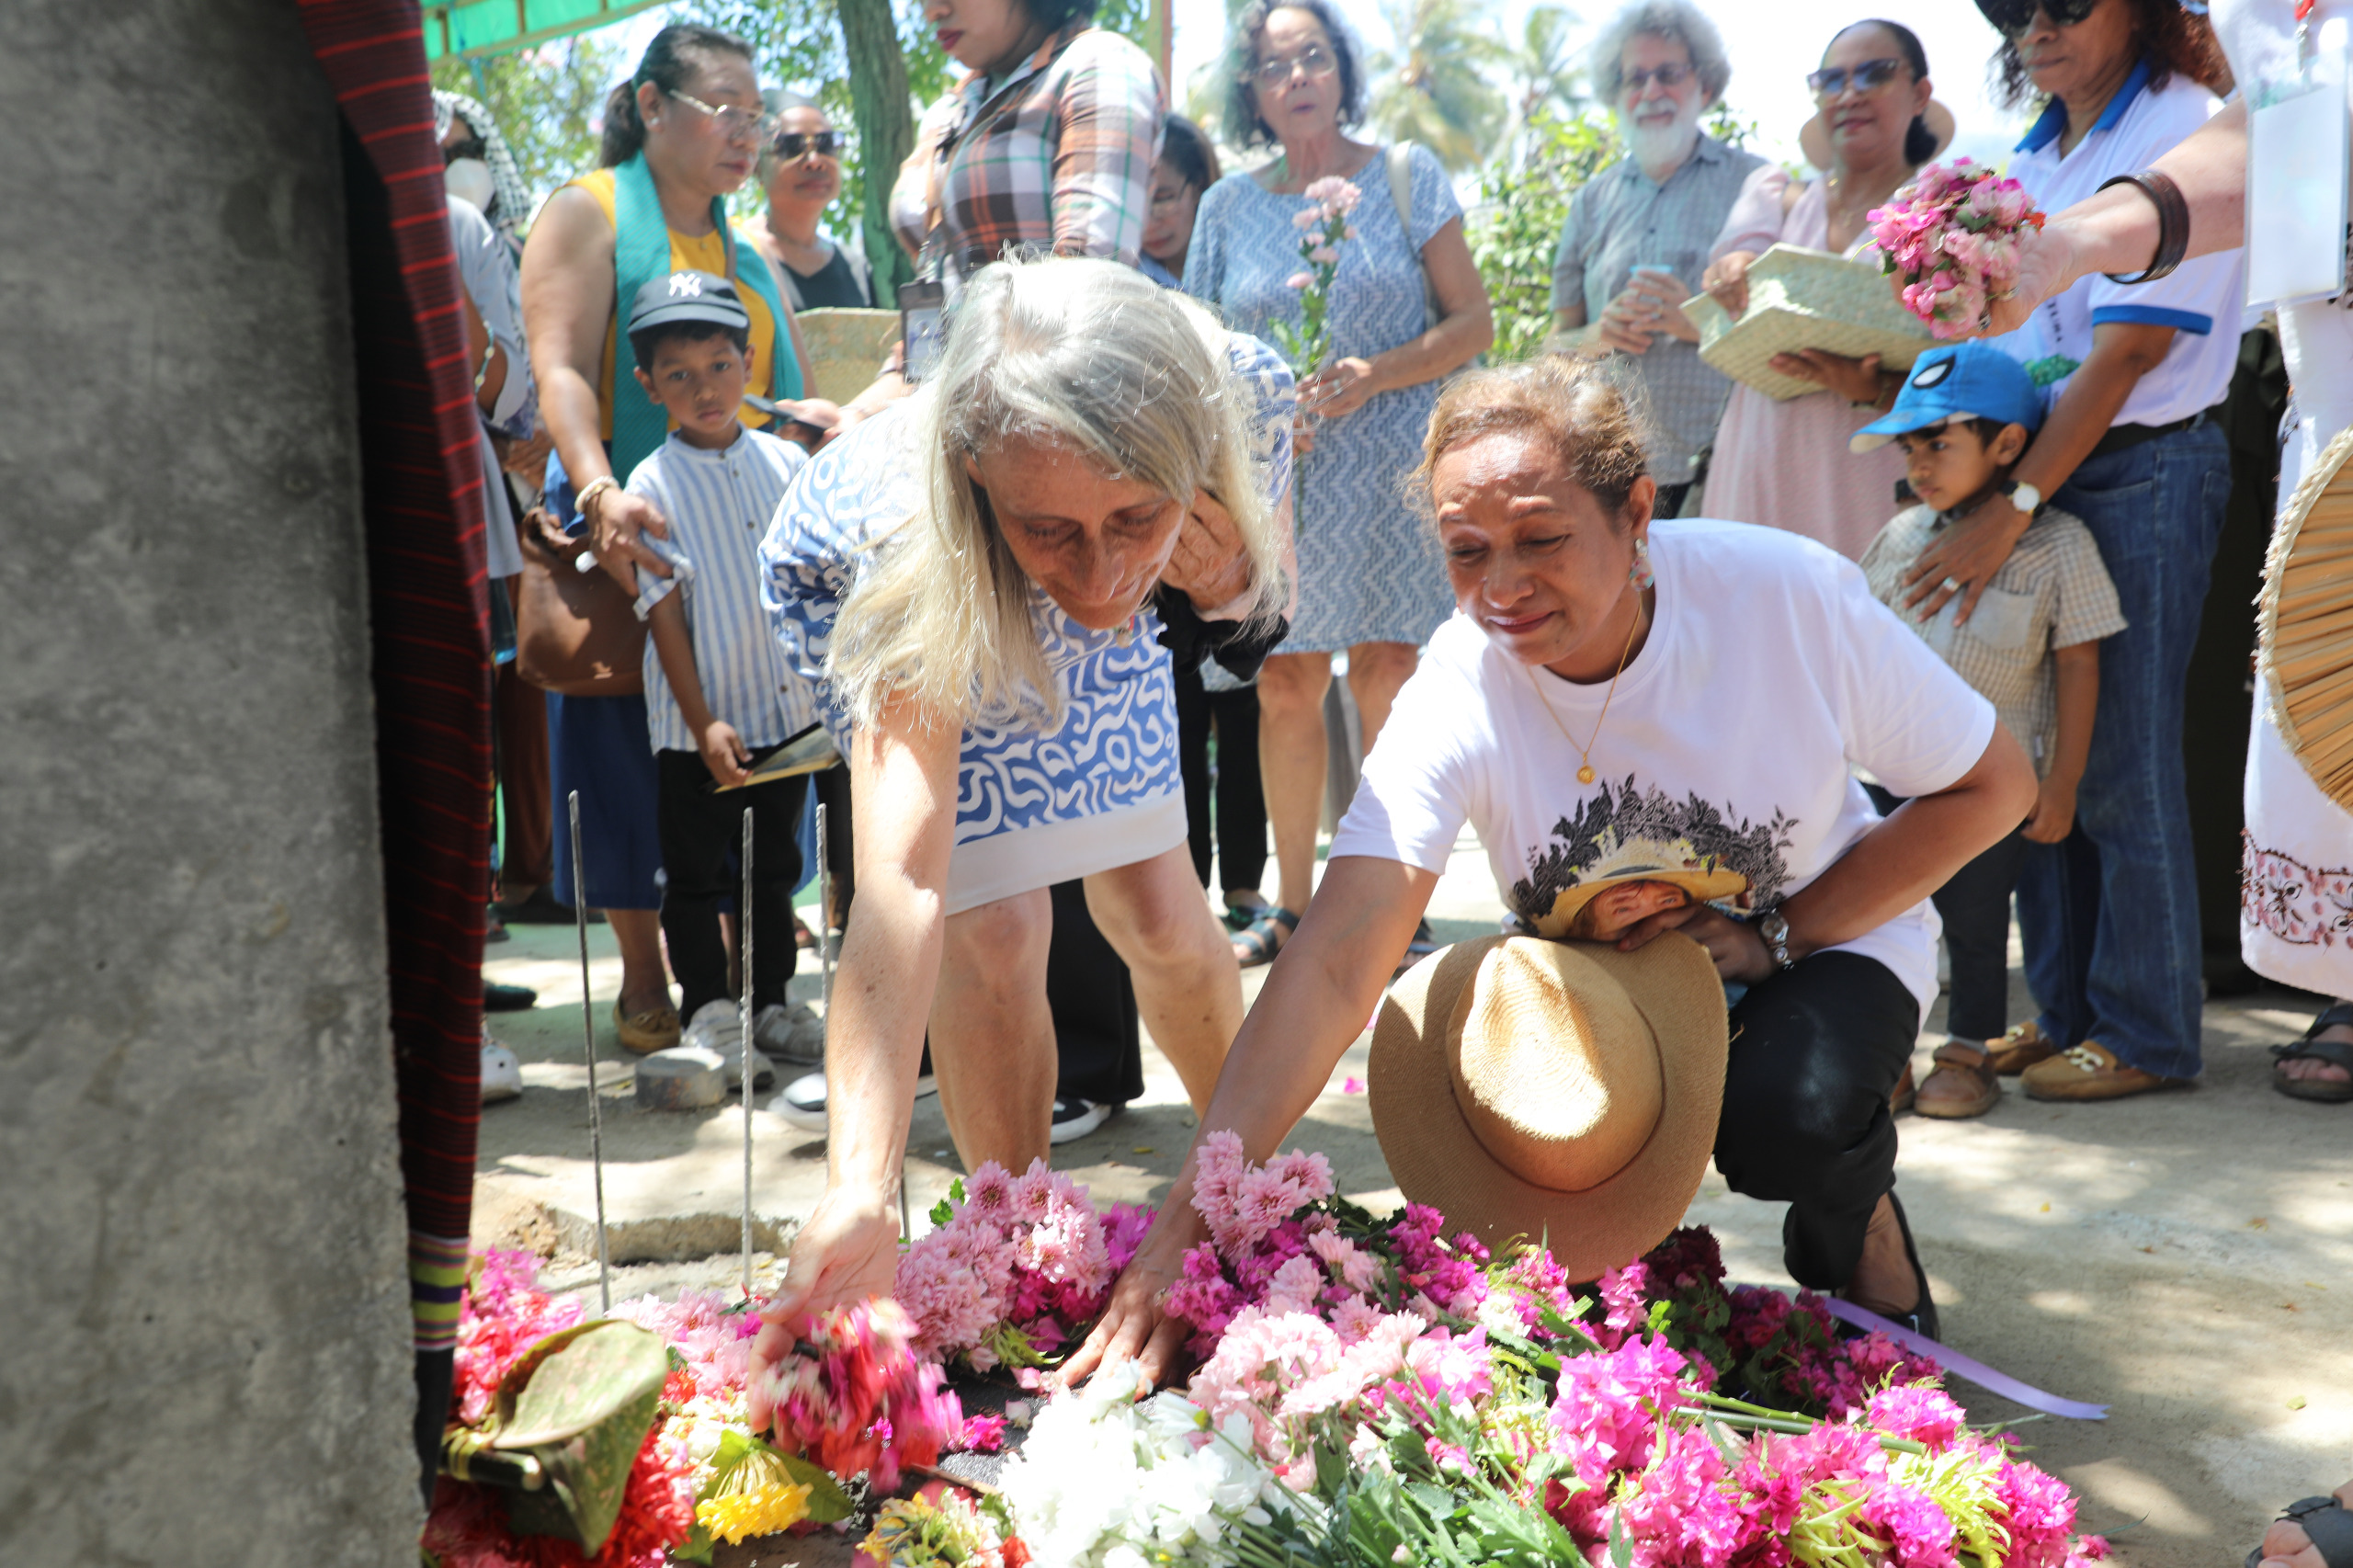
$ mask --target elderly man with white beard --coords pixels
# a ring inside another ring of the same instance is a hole
[[[1593,177],[1574,198],[1552,269],[1555,333],[1548,347],[1593,358],[1614,352],[1635,356],[1648,392],[1654,432],[1648,459],[1659,489],[1654,515],[1675,517],[1694,476],[1694,458],[1717,429],[1730,382],[1698,358],[1696,330],[1678,304],[1698,292],[1709,251],[1749,172],[1764,161],[1702,134],[1699,121],[1726,88],[1731,66],[1717,28],[1688,0],[1636,0],[1602,28],[1590,53],[1589,78],[1615,113],[1630,154]]]

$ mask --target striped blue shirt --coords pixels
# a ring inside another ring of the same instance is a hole
[[[791,666],[772,632],[761,596],[760,542],[785,491],[808,460],[801,448],[762,432],[742,430],[730,448],[717,451],[693,447],[674,433],[633,471],[626,488],[657,506],[671,525],[667,541],[643,535],[643,541],[675,567],[669,579],[641,571],[636,612],[643,619],[663,597],[680,591],[704,699],[713,716],[733,725],[746,746],[755,749],[786,741],[818,720],[813,688]],[[644,653],[643,676],[652,747],[655,750],[699,750],[665,678],[651,638]]]

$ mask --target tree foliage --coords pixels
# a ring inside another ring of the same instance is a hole
[[[433,86],[478,98],[496,120],[535,207],[564,181],[596,165],[605,95],[630,69],[616,45],[590,33],[522,51],[472,61],[447,55],[433,63]]]
[[[1623,155],[1616,130],[1607,118],[1596,115],[1567,118],[1539,108],[1523,127],[1523,153],[1518,160],[1498,159],[1485,169],[1469,226],[1470,244],[1491,302],[1497,335],[1488,358],[1494,362],[1527,358],[1539,352],[1552,327],[1552,266],[1573,197],[1595,175]]]
[[[1505,60],[1502,44],[1480,26],[1464,0],[1387,0],[1382,8],[1397,47],[1371,56],[1370,120],[1385,141],[1414,141],[1430,148],[1449,170],[1461,170],[1479,164],[1495,144],[1506,114],[1506,97],[1486,74]]]

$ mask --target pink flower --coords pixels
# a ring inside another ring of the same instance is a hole
[[[1364,1081],[1351,1074],[1344,1079],[1340,1091],[1345,1095],[1355,1096],[1364,1094],[1366,1087]]]
[[[1286,280],[1286,286],[1295,290],[1304,290],[1312,286],[1314,280],[1311,273],[1302,271],[1291,275]]]
[[[1333,245],[1326,244],[1310,247],[1307,253],[1307,260],[1319,265],[1328,265],[1336,263],[1339,258],[1339,253]]]
[[[1928,1383],[1885,1388],[1871,1395],[1867,1404],[1867,1420],[1871,1426],[1895,1437],[1922,1443],[1934,1454],[1950,1447],[1965,1424],[1965,1412],[1940,1389]]]

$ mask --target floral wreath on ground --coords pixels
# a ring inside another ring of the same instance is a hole
[[[2104,1540],[2074,1535],[2075,1499],[1997,1428],[1972,1428],[1930,1363],[1876,1334],[1843,1339],[1815,1297],[1728,1285],[1709,1232],[1680,1230],[1643,1258],[1580,1289],[1540,1246],[1490,1251],[1419,1204],[1381,1218],[1336,1196],[1323,1155],[1293,1153],[1254,1165],[1229,1132],[1204,1140],[1194,1201],[1209,1226],[1168,1305],[1193,1326],[1190,1381],[1147,1394],[1131,1364],[1039,1403],[1021,1435],[994,1416],[969,1419],[941,1382],[945,1365],[1042,1385],[1039,1369],[1084,1332],[1152,1217],[1133,1207],[1097,1212],[1080,1187],[1038,1163],[1020,1177],[985,1165],[933,1212],[935,1229],[902,1254],[897,1296],[814,1319],[768,1377],[776,1425],[755,1436],[745,1400],[755,1312],[703,1292],[616,1310],[671,1345],[675,1366],[612,1533],[598,1550],[505,1528],[490,1487],[444,1479],[426,1542],[445,1568],[654,1567],[665,1555],[707,1562],[712,1543],[780,1530],[852,1529],[876,1563],[925,1568],[1135,1568],[1183,1562],[1234,1568],[1388,1568],[1396,1562],[1609,1564],[1609,1568],[2075,1568],[2106,1555]],[[530,1290],[519,1254],[481,1259],[461,1330],[456,1430],[483,1419],[529,1343],[576,1322],[580,1311]],[[995,1487],[948,1483],[934,1467],[944,1450],[995,1448],[1018,1439]]]

